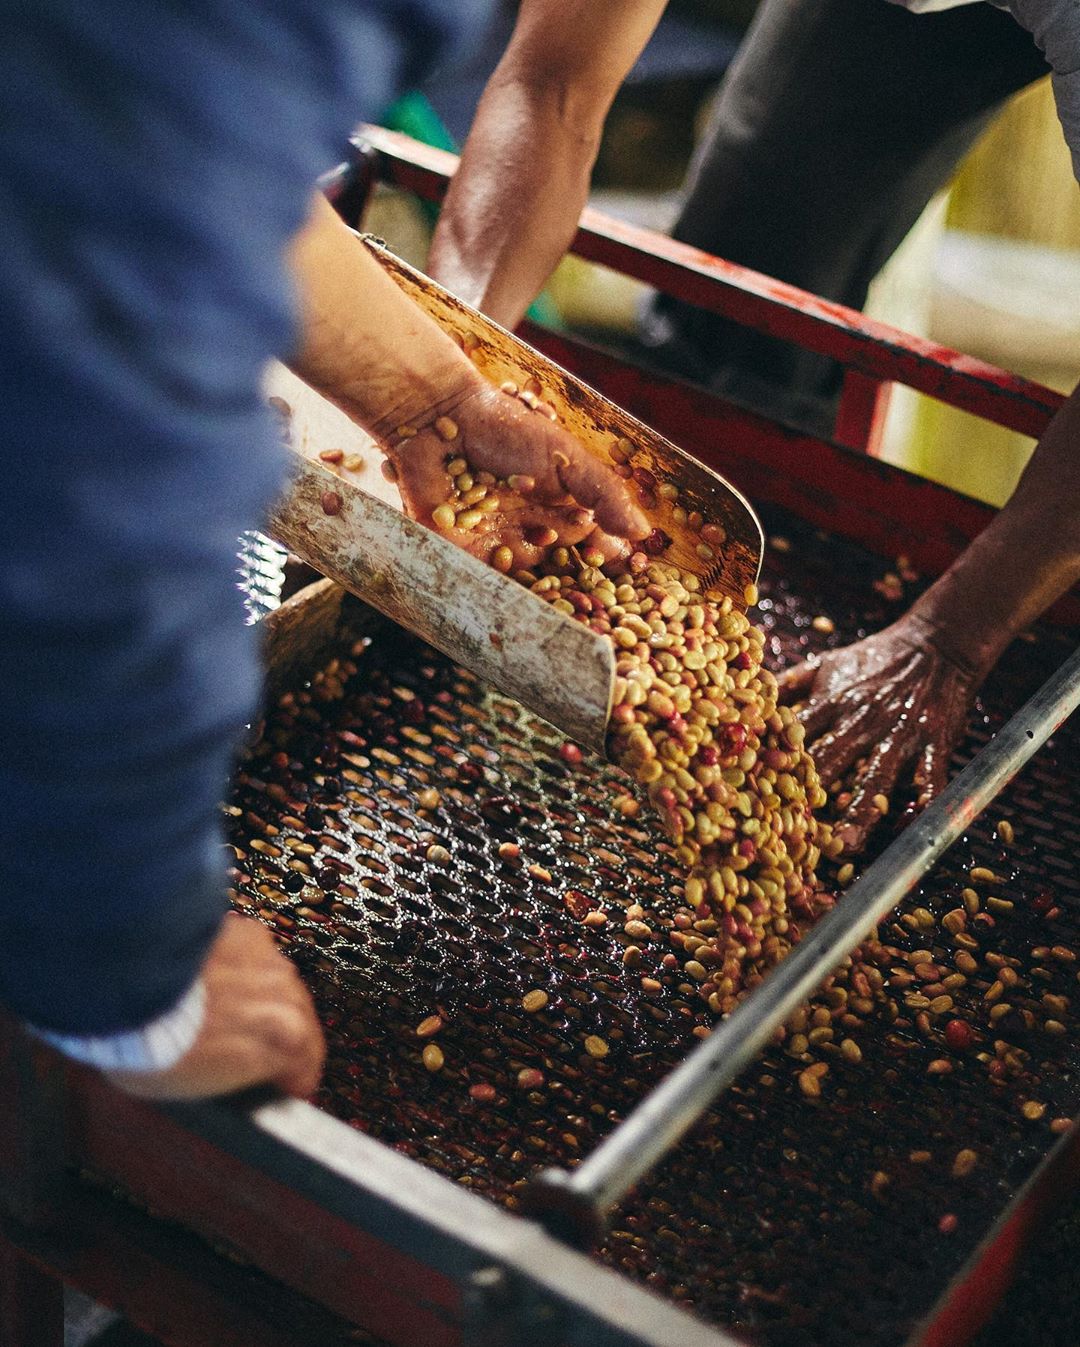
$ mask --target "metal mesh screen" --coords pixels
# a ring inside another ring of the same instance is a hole
[[[559,757],[560,735],[428,649],[391,628],[361,653],[342,697],[269,717],[263,742],[238,776],[229,822],[236,853],[236,900],[274,926],[315,989],[331,1047],[320,1106],[471,1189],[512,1207],[521,1182],[541,1165],[573,1166],[690,1047],[710,1016],[680,968],[665,970],[663,917],[675,886],[668,846],[646,811],[625,819],[615,806],[632,789],[620,773],[591,757],[574,767]],[[806,1100],[796,1084],[800,1064],[776,1048],[751,1070],[617,1216],[599,1258],[749,1339],[773,1345],[901,1343],[1054,1142],[1050,1121],[1080,1111],[1075,1036],[1047,1033],[1042,996],[1080,997],[1073,950],[1078,909],[1075,727],[1064,728],[900,910],[955,908],[973,863],[1003,875],[1015,910],[979,921],[980,967],[955,999],[981,1038],[968,1054],[947,1053],[938,1029],[920,1033],[898,990],[897,1017],[873,1015],[858,1034],[862,1063],[833,1062],[821,1100]],[[770,520],[790,546],[769,548],[760,604],[772,661],[787,664],[805,649],[847,642],[888,623],[907,604],[877,558],[785,519]],[[1015,643],[985,690],[960,757],[965,760],[1068,652],[1060,634]],[[1017,960],[1012,1014],[990,1029],[982,999],[996,975],[985,954]],[[949,968],[954,951],[945,930],[911,930],[901,915],[882,935],[903,949],[927,948]],[[644,945],[641,967],[624,967],[624,909],[638,903],[659,937]],[[1006,1042],[1019,1072],[996,1084],[975,1051],[994,1053],[994,1040]],[[961,1179],[951,1172],[959,1149],[975,1150],[975,1168]],[[1016,842],[1005,850],[992,831],[1002,816],[1015,824]],[[443,1052],[441,1070],[427,1070],[420,1055],[428,1042]],[[544,990],[548,1004],[531,1014],[521,1004],[526,991]],[[445,1023],[431,1039],[417,1037],[417,1026],[434,1014]],[[929,1076],[930,1061],[951,1057],[951,1075]],[[1047,1105],[1037,1122],[1019,1111],[1026,1100]],[[590,1034],[609,1048],[601,1058],[584,1048]],[[419,808],[423,791],[438,790],[438,804]],[[817,615],[835,624],[828,636],[811,624]]]

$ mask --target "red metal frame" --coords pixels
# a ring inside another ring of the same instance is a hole
[[[855,369],[848,369],[843,380],[833,435],[838,444],[854,450],[860,450],[873,457],[880,457],[888,409],[891,401],[892,383],[870,378]]]
[[[918,1347],[951,1347],[970,1340],[988,1324],[997,1305],[1012,1284],[1030,1242],[1065,1195],[1075,1193],[1080,1182],[1080,1148],[1075,1130],[1061,1139],[1045,1164],[1034,1174],[1013,1203],[1008,1218],[998,1225],[970,1264],[947,1291],[934,1316],[918,1340]]]
[[[349,1222],[339,1218],[189,1130],[150,1105],[119,1094],[98,1079],[80,1072],[73,1098],[72,1147],[85,1162],[130,1193],[152,1195],[155,1214],[176,1221],[217,1244],[226,1243],[281,1284],[298,1290],[347,1322],[361,1322],[374,1337],[391,1341],[409,1340],[430,1347],[456,1347],[461,1337],[455,1326],[461,1293],[451,1280]],[[297,1261],[297,1234],[304,1231],[305,1258]],[[221,1193],[243,1194],[243,1201],[222,1204]]]
[[[920,572],[931,577],[945,570],[994,516],[994,508],[874,457],[892,383],[903,383],[982,419],[1038,437],[1065,399],[1056,391],[667,238],[587,209],[571,250],[714,312],[839,361],[846,369],[836,428],[831,442],[794,430],[692,384],[649,371],[575,337],[525,322],[519,331],[524,338],[676,444],[724,474],[755,503],[780,505],[891,560],[903,555]],[[356,185],[381,181],[435,201],[442,200],[457,157],[382,128],[362,127],[354,139],[356,163],[343,180],[348,198],[339,204],[348,222],[357,226],[363,194]],[[1050,610],[1051,621],[1080,625],[1080,596],[1070,593]]]
[[[132,1207],[119,1197],[83,1186],[73,1187],[65,1206],[63,1227],[43,1233],[8,1225],[9,1240],[0,1238],[0,1342],[5,1347],[62,1347],[64,1339],[63,1282],[76,1286],[96,1301],[122,1309],[126,1320],[161,1343],[195,1347],[310,1347],[314,1343],[341,1343],[348,1339],[353,1326],[265,1277],[213,1251],[201,1239]]]
[[[804,348],[831,357],[875,383],[899,382],[984,419],[1037,438],[1064,399],[1059,393],[990,364],[871,319],[858,312],[648,230],[640,229],[587,207],[570,250],[577,255],[636,278],[668,294]],[[399,133],[367,126],[358,133],[355,144],[378,158],[378,178],[431,201],[440,201],[457,164],[456,156],[423,145]],[[867,405],[867,388],[854,383],[845,392],[852,405],[841,407],[838,440],[851,446],[853,429],[861,422],[860,449],[873,432],[874,419],[858,412]]]
[[[64,1335],[63,1285],[6,1239],[0,1237],[0,1342],[6,1347],[62,1347]]]

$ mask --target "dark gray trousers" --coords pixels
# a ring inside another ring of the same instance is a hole
[[[854,308],[862,309],[869,284],[1005,98],[1047,73],[1048,67],[1029,33],[1007,14],[984,2],[920,16],[884,0],[763,0],[738,56],[724,79],[708,130],[692,165],[685,204],[673,234],[676,238]],[[840,374],[834,362],[796,350],[687,305],[660,297],[645,317],[642,336],[659,362],[691,379],[824,434],[831,428]]]

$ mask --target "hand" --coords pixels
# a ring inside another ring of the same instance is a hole
[[[474,471],[487,471],[499,479],[515,478],[515,490],[505,496],[502,508],[484,516],[474,531],[454,528],[438,530],[466,550],[486,561],[499,545],[512,548],[515,568],[533,568],[552,546],[580,546],[601,551],[607,561],[628,555],[631,544],[650,533],[650,523],[631,499],[624,483],[612,470],[546,417],[492,386],[472,389],[446,410],[445,415],[457,428],[457,437],[447,442],[430,426],[409,438],[390,437],[386,453],[395,470],[405,509],[415,519],[433,528],[432,512],[446,500],[451,484],[445,468],[448,458],[465,457]],[[556,541],[543,541],[548,530],[558,535]]]
[[[892,626],[853,645],[810,658],[779,676],[780,697],[785,703],[803,702],[798,713],[823,786],[827,787],[847,774],[862,757],[867,762],[854,789],[844,822],[835,831],[849,854],[860,851],[881,813],[874,803],[874,796],[890,796],[903,770],[913,763],[919,808],[924,806],[946,786],[952,752],[966,725],[967,715],[978,680],[976,673],[942,652],[933,626],[910,612]]]
[[[278,948],[269,932],[252,919],[228,914],[202,971],[206,1000],[204,1023],[193,1046],[173,1067],[159,1072],[109,1072],[109,1078],[128,1093],[154,1099],[191,1099],[229,1093],[259,1084],[270,1084],[293,1096],[304,1097],[312,1093],[320,1081],[326,1048],[310,995],[296,970]]]
[[[486,561],[499,546],[510,546],[513,566],[531,569],[555,543],[534,541],[555,533],[561,546],[587,545],[611,559],[629,552],[628,541],[643,539],[651,530],[645,517],[631,502],[623,481],[548,418],[487,383],[454,340],[405,295],[368,248],[354,237],[322,198],[315,199],[309,223],[296,239],[291,255],[302,311],[302,341],[292,364],[299,374],[382,442],[397,473],[405,508],[416,520],[433,527],[432,512],[445,501],[450,485],[445,469],[449,449],[466,456],[473,468],[503,479],[514,475],[532,481],[500,510],[484,517],[474,531],[451,528],[446,535]],[[444,441],[433,428],[443,416],[459,428],[454,441]],[[421,433],[406,438],[393,433],[399,425],[415,426]]]

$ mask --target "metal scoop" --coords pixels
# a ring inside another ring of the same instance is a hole
[[[309,564],[558,727],[577,742],[604,754],[614,684],[615,654],[612,645],[436,533],[403,515],[398,490],[380,475],[381,451],[347,416],[282,366],[273,366],[267,381],[268,392],[288,414],[293,459],[291,488],[274,510],[269,531]],[[763,544],[760,522],[742,495],[719,476],[516,337],[366,238],[365,244],[407,294],[463,344],[477,368],[494,383],[537,381],[562,426],[608,465],[619,439],[631,442],[633,467],[677,488],[678,498],[645,511],[671,540],[664,559],[700,576],[704,591],[729,596],[743,607],[745,587],[757,581]],[[702,536],[686,520],[694,512],[723,530],[724,542],[702,548]]]

